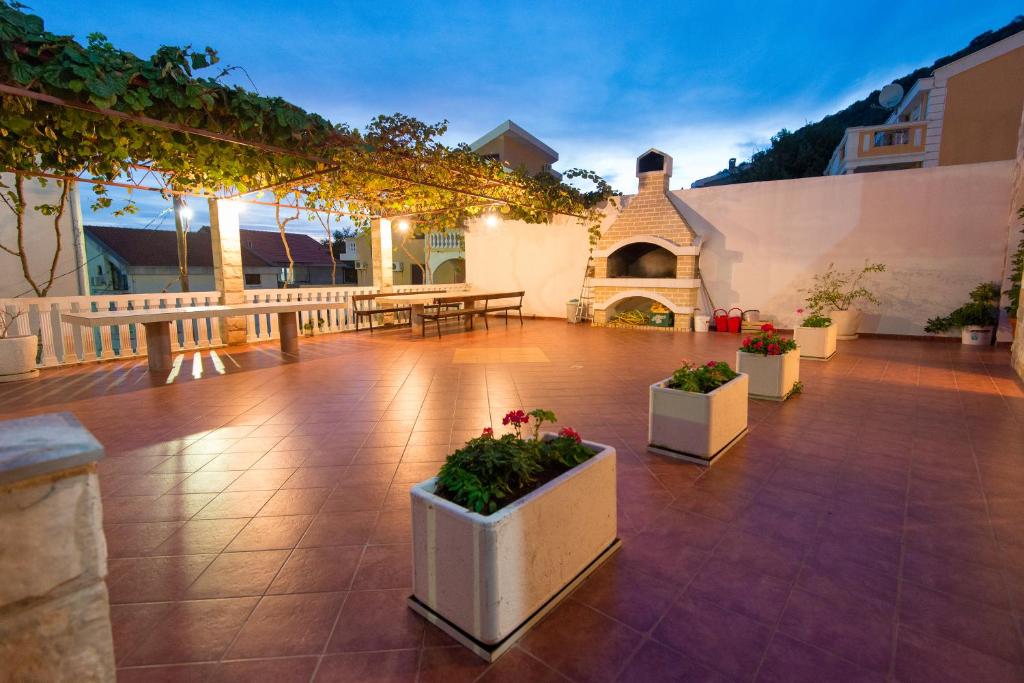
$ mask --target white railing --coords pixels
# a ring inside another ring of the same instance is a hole
[[[430,246],[432,250],[460,250],[464,249],[464,245],[463,234],[456,232],[448,233],[434,233],[430,234]]]
[[[59,314],[64,312],[113,310],[130,310],[215,305],[220,297],[217,291],[201,292],[0,299],[0,308],[10,314],[19,313],[10,335],[37,334],[40,339],[38,366],[44,368],[100,360],[146,357],[145,335],[137,324],[124,324],[89,328],[62,322]],[[266,290],[258,289],[246,290],[246,300],[252,302],[308,301],[343,302],[345,306],[300,312],[300,328],[311,322],[314,335],[355,330],[353,295],[379,292],[374,287],[322,287]],[[171,335],[172,351],[186,351],[221,346],[221,317],[197,317],[176,322],[177,334]],[[247,315],[247,341],[251,343],[279,339],[275,315]],[[396,285],[392,291],[403,293],[431,290],[464,291],[469,285]]]

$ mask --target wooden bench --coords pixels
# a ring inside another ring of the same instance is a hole
[[[355,325],[356,331],[360,330],[359,322],[361,318],[367,318],[369,330],[373,334],[373,320],[375,315],[386,313],[408,313],[408,325],[412,326],[412,307],[408,305],[388,305],[381,307],[376,300],[386,298],[390,296],[401,296],[401,293],[383,293],[354,295],[352,299],[354,307]],[[431,306],[439,310],[459,307],[459,302],[448,302],[444,303],[436,303]],[[416,294],[447,294],[447,290],[427,290]],[[370,302],[364,306],[360,306],[360,302]]]
[[[440,321],[455,318],[471,318],[475,316],[482,316],[485,324],[485,329],[489,329],[488,316],[493,313],[504,313],[506,328],[508,324],[508,315],[510,311],[517,311],[522,327],[523,322],[521,308],[525,291],[505,292],[476,295],[464,299],[465,307],[455,310],[443,310],[439,309],[433,313],[424,312],[422,316],[423,321],[422,334],[425,338],[426,323],[430,321],[435,322],[438,338],[441,337]],[[478,301],[483,301],[484,305],[482,309],[476,305]],[[519,299],[514,303],[507,301],[513,299]],[[497,301],[497,305],[492,304]]]

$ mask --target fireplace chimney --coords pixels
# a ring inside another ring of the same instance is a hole
[[[652,148],[637,158],[636,173],[639,180],[639,189],[638,194],[645,194],[650,192],[667,193],[669,188],[669,180],[672,174],[672,157],[658,150]]]

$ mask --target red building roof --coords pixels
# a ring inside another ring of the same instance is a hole
[[[85,233],[104,245],[131,266],[176,267],[178,262],[176,233],[172,231],[100,226],[85,226]],[[284,267],[289,264],[279,233],[274,232],[240,229],[243,266]],[[330,266],[331,260],[326,248],[307,234],[287,234],[287,239],[296,265]],[[188,233],[188,265],[194,267],[213,267],[212,244],[209,228],[205,227]]]

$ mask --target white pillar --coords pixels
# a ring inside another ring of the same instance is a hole
[[[237,305],[245,302],[243,265],[241,258],[240,229],[237,204],[231,201],[210,199],[209,206],[215,285],[220,294],[219,303],[225,305]],[[229,345],[246,344],[247,332],[245,317],[222,318],[221,331],[222,341]]]
[[[390,219],[372,219],[371,226],[371,239],[373,286],[383,290],[390,290],[393,286],[392,231]]]

